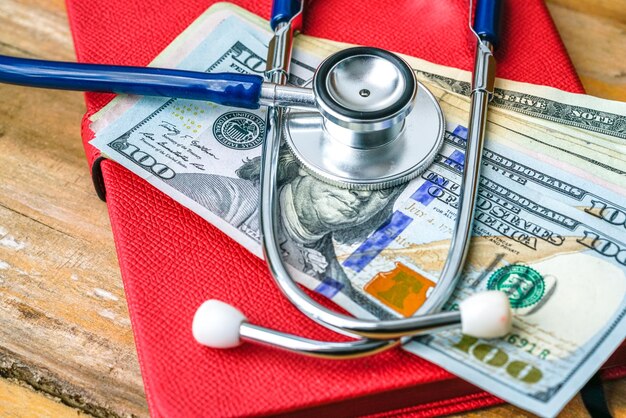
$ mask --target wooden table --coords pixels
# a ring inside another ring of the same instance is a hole
[[[28,89],[0,85],[0,416],[22,417],[35,416],[65,417],[88,414],[100,416],[144,416],[148,413],[106,207],[95,195],[88,173],[79,134],[80,119],[84,111],[83,96],[78,93]],[[588,93],[626,102],[626,0],[549,0],[549,8]],[[20,56],[72,60],[74,56],[63,0],[1,0],[0,8],[0,53]],[[615,416],[626,416],[626,379],[605,385],[610,406]],[[531,416],[512,406],[502,406],[470,414],[493,416]],[[578,396],[563,410],[562,417],[588,416]]]

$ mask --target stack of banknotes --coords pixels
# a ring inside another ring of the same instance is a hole
[[[498,340],[481,340],[450,330],[412,340],[404,349],[437,364],[468,381],[520,407],[544,416],[556,415],[623,341],[626,331],[626,105],[539,86],[498,79],[490,111],[470,254],[460,283],[445,309],[453,310],[469,293],[489,289],[507,292],[515,314],[512,333]],[[280,163],[281,248],[299,283],[328,297],[358,317],[389,318],[416,315],[436,284],[447,254],[456,213],[465,146],[469,105],[470,73],[405,56],[418,75],[418,79],[434,93],[443,108],[447,124],[444,146],[431,167],[410,183],[388,190],[352,192],[319,182],[300,167],[285,147]],[[260,158],[264,129],[264,110],[250,111],[189,100],[120,96],[92,118],[93,144],[107,157],[116,161],[195,212],[261,258],[258,211]],[[270,34],[267,22],[234,6],[222,4],[211,8],[183,33],[150,65],[210,72],[263,73]],[[290,83],[306,85],[323,57],[348,46],[301,35],[296,40]]]

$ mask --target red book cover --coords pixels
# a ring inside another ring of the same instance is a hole
[[[303,416],[376,414],[396,409],[394,413],[427,416],[446,414],[495,404],[501,401],[424,360],[398,349],[368,358],[342,361],[319,360],[251,344],[229,351],[212,350],[198,345],[191,336],[191,322],[196,309],[205,299],[216,298],[240,307],[253,323],[313,338],[336,340],[337,336],[302,316],[277,290],[264,263],[204,220],[115,163],[106,160],[95,167],[102,172],[97,187],[105,191],[149,406],[153,416],[234,416],[290,413]],[[308,3],[304,19],[304,32],[311,35],[354,44],[374,46],[471,71],[474,56],[467,33],[468,1],[380,0],[362,2],[326,0]],[[121,0],[66,0],[79,62],[146,65],[212,4],[213,0],[144,0],[140,2]],[[503,20],[503,41],[497,52],[499,78],[548,85],[572,92],[583,92],[582,87],[542,0],[506,2]],[[90,167],[100,155],[87,142],[93,138],[88,119],[111,99],[112,95],[87,93],[87,107],[82,134]],[[271,8],[271,0],[241,0],[232,2],[267,19]]]

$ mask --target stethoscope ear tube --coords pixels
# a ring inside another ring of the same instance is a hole
[[[298,15],[302,13],[304,0],[273,0],[270,22],[270,26],[272,30],[276,30],[279,24],[285,24],[289,23]]]
[[[263,78],[257,75],[233,73],[209,73],[159,68],[88,64],[27,59],[0,55],[0,82],[33,87],[80,91],[105,92],[152,96],[176,97],[186,99],[210,101],[221,105],[255,109],[259,107]]]
[[[498,44],[500,39],[501,19],[500,20],[504,1],[502,0],[478,0],[477,2],[476,11],[473,28],[477,35],[482,39],[494,45]]]
[[[192,325],[193,337],[201,344],[212,348],[225,349],[239,346],[244,340],[309,356],[333,359],[343,359],[359,357],[376,353],[397,346],[401,340],[372,340],[362,339],[357,341],[339,342],[323,341],[308,339],[251,324],[245,316],[235,308],[223,302],[216,300],[210,300],[203,303],[195,314]]]

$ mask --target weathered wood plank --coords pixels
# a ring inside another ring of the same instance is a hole
[[[617,22],[626,23],[626,0],[588,0],[584,1],[576,0],[547,0],[548,6],[557,5],[565,7],[576,12],[580,15],[603,17],[608,18]],[[598,41],[604,41],[604,39],[597,38]]]
[[[32,417],[45,418],[68,418],[85,417],[86,415],[79,410],[64,405],[60,403],[56,399],[42,395],[42,393],[17,382],[0,378],[0,416],[7,418],[28,418]]]
[[[0,316],[0,375],[18,379],[69,404],[96,415],[105,416],[147,415],[147,409],[105,204],[94,195],[80,138],[80,119],[85,110],[81,93],[26,89],[2,85],[0,89]],[[70,60],[75,58],[62,0],[3,0],[0,4],[0,53],[22,56]]]
[[[615,100],[626,100],[626,1],[617,1],[611,2],[598,0],[585,2],[560,0],[556,2],[549,2],[548,6],[567,49],[588,94]],[[606,18],[604,12],[600,15],[592,13],[611,9],[613,4],[616,9],[614,13]],[[596,3],[598,7],[590,7]],[[602,9],[603,5],[609,9]],[[541,47],[539,42],[536,47]]]

